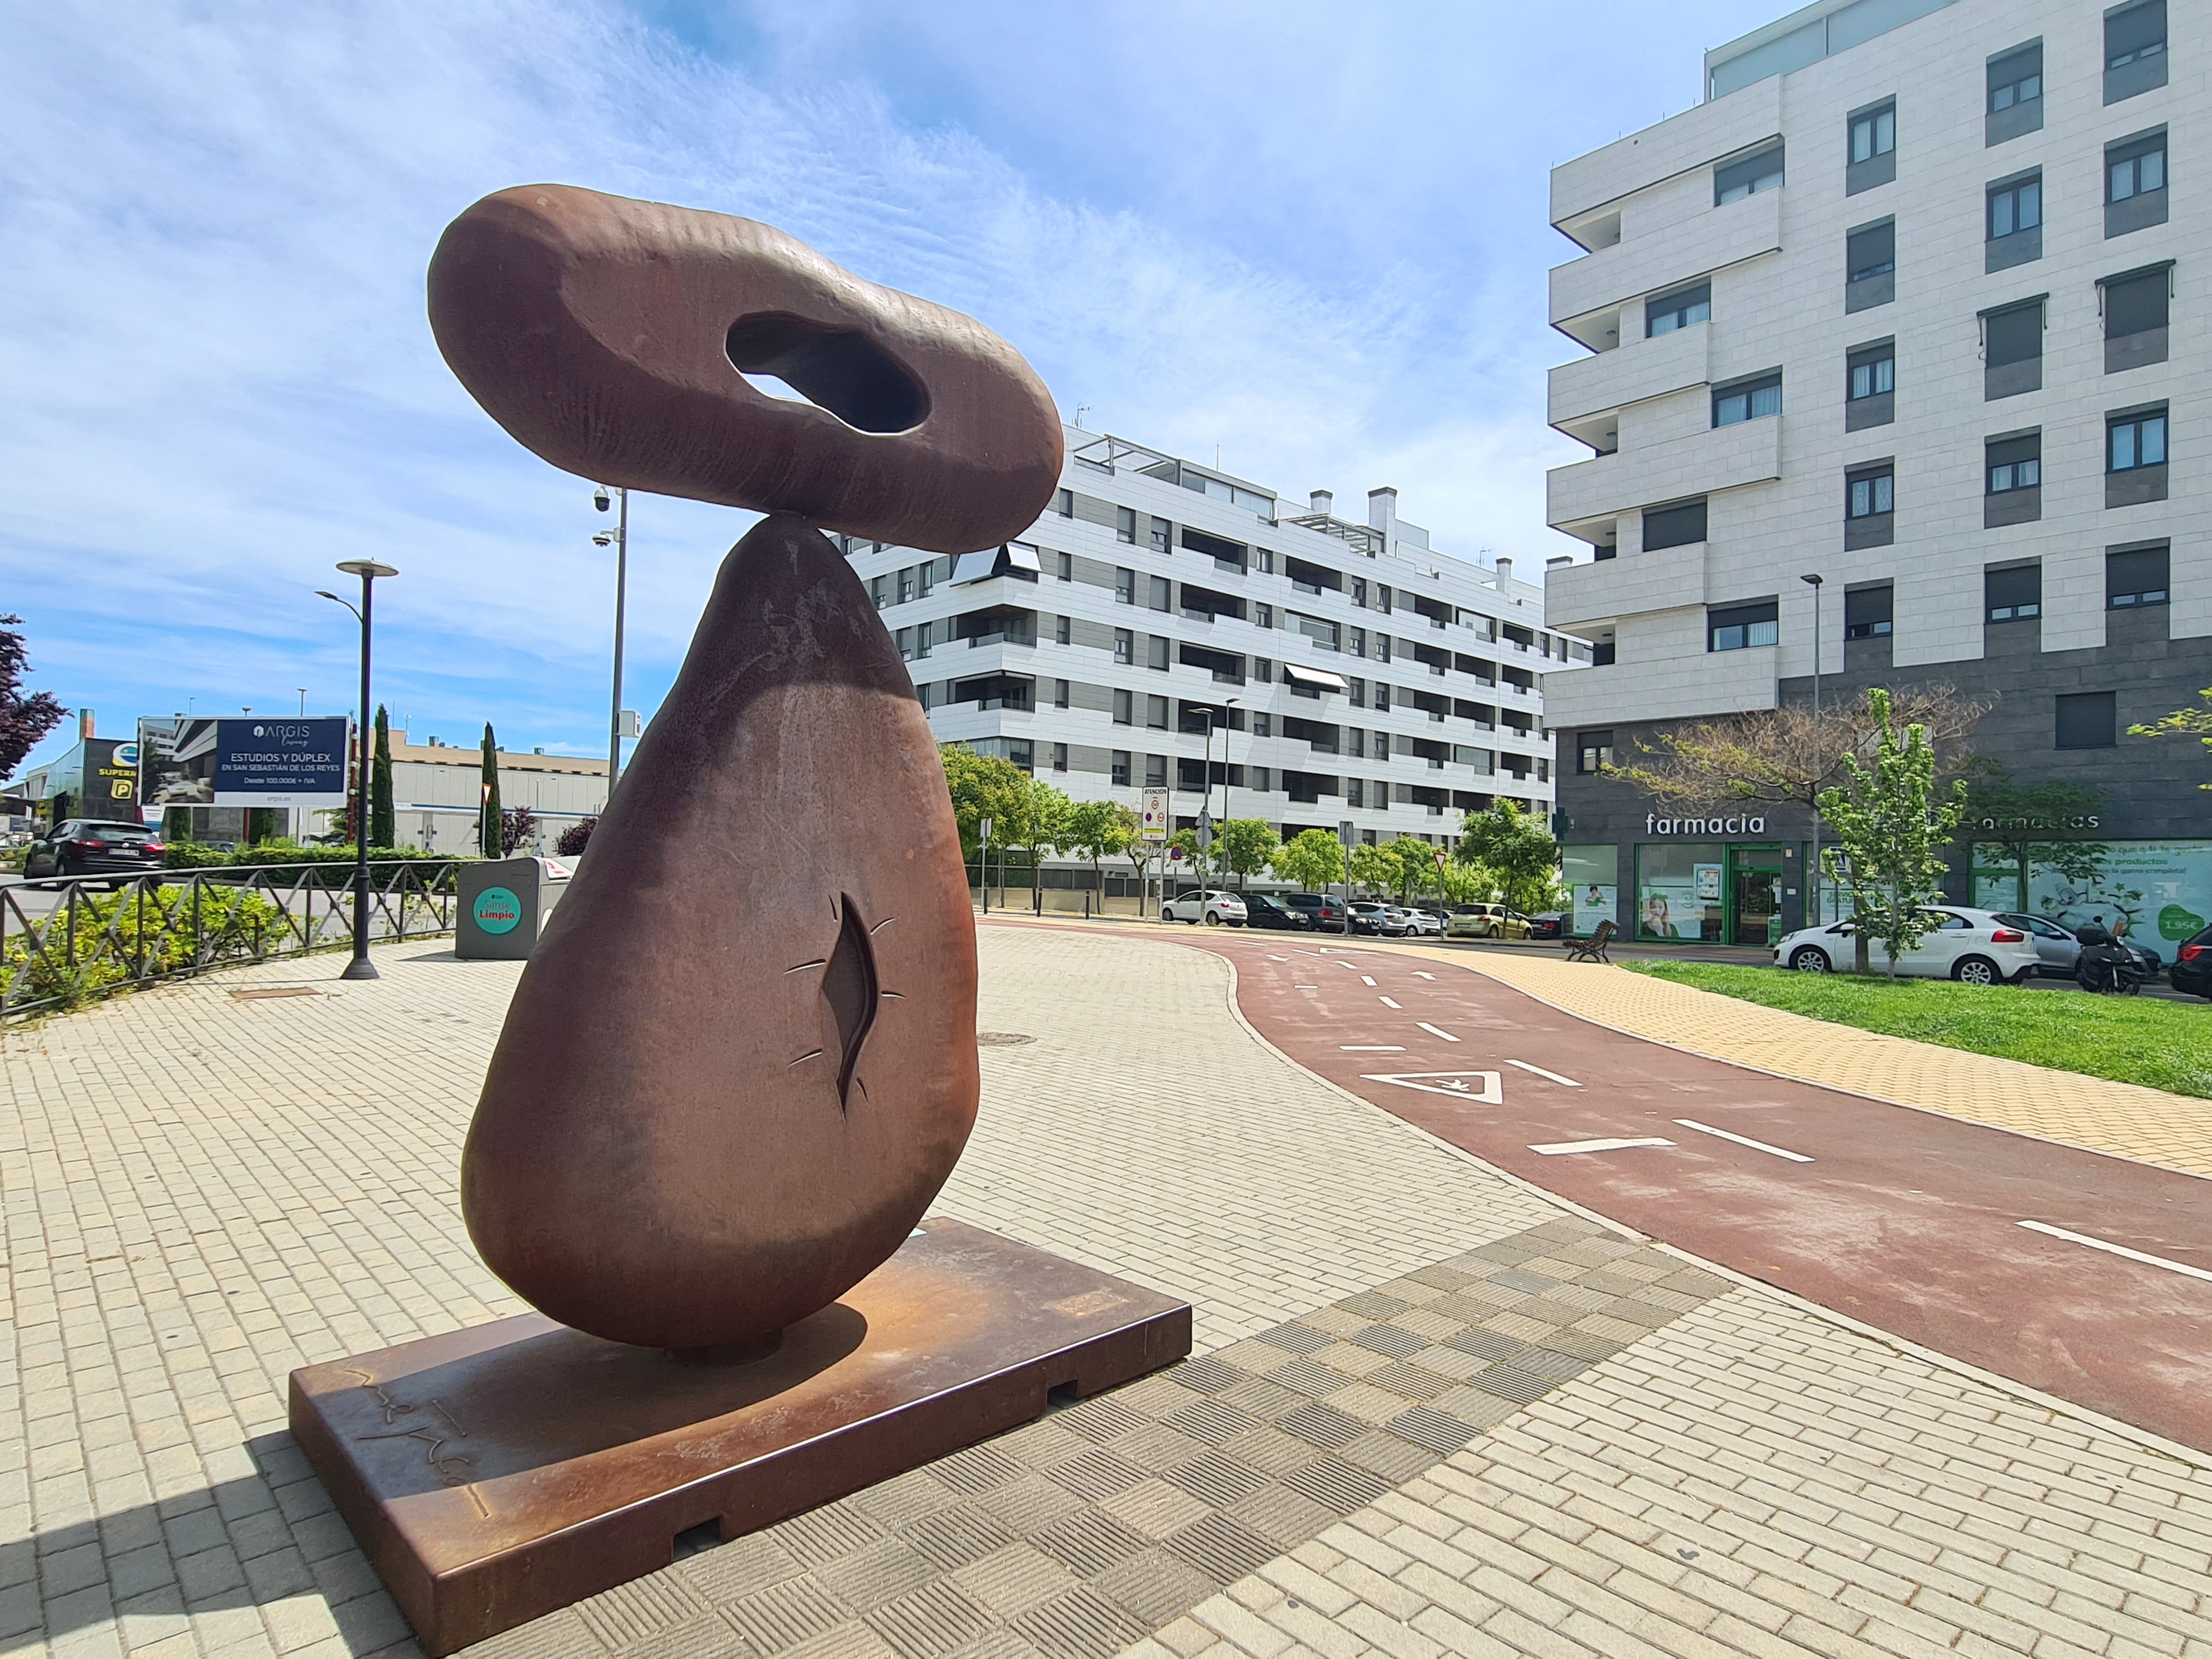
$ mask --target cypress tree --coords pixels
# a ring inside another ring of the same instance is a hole
[[[372,848],[386,848],[396,847],[397,835],[388,719],[386,708],[380,704],[374,720],[374,743],[369,793],[369,843]]]
[[[482,777],[483,800],[480,824],[480,842],[483,857],[497,860],[504,855],[501,842],[502,812],[499,790],[496,743],[492,726],[487,721],[482,744]]]

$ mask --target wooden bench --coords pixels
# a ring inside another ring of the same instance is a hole
[[[1565,945],[1569,961],[1591,961],[1610,964],[1607,946],[1617,931],[1615,923],[1609,919],[1601,921],[1592,935],[1587,939],[1567,939]]]

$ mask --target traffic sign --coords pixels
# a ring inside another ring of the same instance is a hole
[[[1170,823],[1170,792],[1165,787],[1147,787],[1142,790],[1140,797],[1141,839],[1154,842],[1164,841],[1168,837]]]

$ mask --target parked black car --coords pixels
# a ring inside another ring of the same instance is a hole
[[[2212,927],[2205,927],[2181,944],[2167,974],[2170,985],[2176,991],[2212,1000]]]
[[[1281,904],[1311,917],[1314,927],[1318,931],[1345,932],[1345,907],[1341,901],[1331,896],[1293,893],[1277,896]]]
[[[1563,937],[1566,922],[1565,914],[1559,911],[1547,911],[1529,915],[1524,918],[1528,926],[1528,936],[1533,939],[1558,939]]]
[[[67,820],[33,842],[26,856],[24,872],[26,879],[112,873],[138,875],[164,866],[166,845],[143,823],[118,821]]]
[[[1291,907],[1275,896],[1248,892],[1244,896],[1247,913],[1247,926],[1253,928],[1286,931],[1311,931],[1315,926],[1314,918],[1304,910]]]

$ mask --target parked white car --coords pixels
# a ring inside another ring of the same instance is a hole
[[[1996,914],[1981,909],[1941,906],[1930,908],[1938,923],[1897,959],[1896,972],[1902,976],[1946,977],[1972,984],[2022,983],[2038,969],[2039,955],[2033,936]],[[1774,963],[1802,972],[1850,971],[1856,957],[1853,925],[1844,921],[1827,927],[1802,929],[1784,937],[1774,947]],[[1880,943],[1869,941],[1869,966],[1876,973],[1887,971],[1887,956]]]
[[[1162,908],[1160,919],[1164,921],[1182,921],[1193,924],[1244,926],[1248,920],[1247,908],[1242,897],[1232,892],[1207,890],[1194,890],[1167,902]]]

